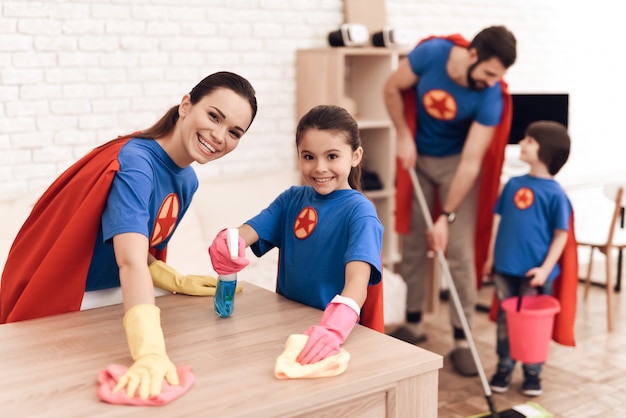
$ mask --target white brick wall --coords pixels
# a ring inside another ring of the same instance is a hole
[[[295,50],[327,44],[326,35],[343,21],[342,0],[5,0],[0,5],[0,202],[46,187],[60,172],[94,146],[121,134],[148,127],[205,75],[218,70],[233,70],[248,78],[258,91],[259,115],[238,149],[223,159],[196,169],[202,179],[218,179],[228,175],[253,174],[294,167],[293,141],[295,86],[294,80]],[[615,2],[600,0],[593,2],[526,0],[386,0],[388,23],[414,30],[415,39],[432,34],[461,33],[471,38],[481,27],[503,23],[513,30],[519,42],[519,59],[507,76],[512,92],[566,92],[570,94],[570,129],[574,142],[572,158],[561,175],[573,179],[623,172],[624,131],[622,123],[626,89],[622,72],[626,59],[618,30],[622,23]]]

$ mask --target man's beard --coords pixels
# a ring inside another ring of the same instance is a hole
[[[484,90],[487,86],[487,84],[486,83],[482,81],[478,81],[472,77],[471,73],[477,66],[480,62],[478,61],[474,64],[473,64],[468,68],[467,73],[467,79],[468,85],[471,90],[478,91]]]

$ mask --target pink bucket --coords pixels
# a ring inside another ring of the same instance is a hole
[[[502,307],[506,314],[508,330],[510,354],[513,359],[529,364],[546,362],[551,341],[555,315],[560,311],[560,303],[556,298],[546,295],[538,295],[534,296],[523,296],[521,309],[517,312],[518,297],[512,297],[502,301]]]

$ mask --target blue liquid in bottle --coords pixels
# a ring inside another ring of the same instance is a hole
[[[234,302],[237,279],[236,273],[229,275],[219,276],[214,299],[214,308],[217,315],[223,318],[229,317],[232,313],[234,308]]]

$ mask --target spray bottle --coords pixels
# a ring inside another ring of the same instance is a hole
[[[234,274],[219,275],[214,300],[214,308],[217,315],[223,318],[229,317],[232,313],[234,306],[234,302],[237,279],[237,273],[232,273]],[[227,243],[231,259],[238,259],[238,242],[239,240],[238,229],[234,228],[229,228],[227,231]]]

